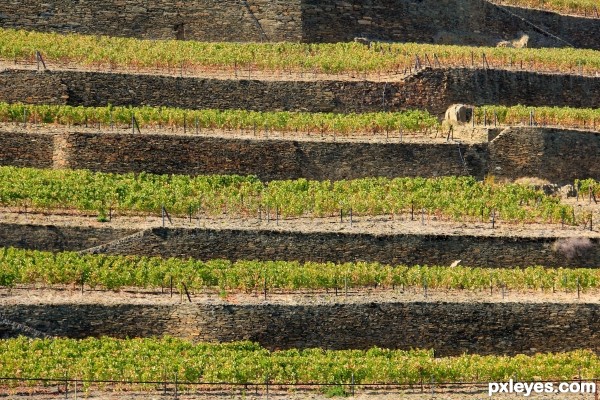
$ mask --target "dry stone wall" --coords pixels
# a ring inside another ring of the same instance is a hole
[[[0,3],[0,26],[41,31],[72,32],[96,35],[124,36],[148,39],[180,39],[210,41],[302,41],[300,0],[193,0],[184,2],[172,0],[149,0],[141,2],[137,0],[81,0],[75,3],[71,0],[61,0],[49,2],[38,0],[17,1],[7,0]]]
[[[600,133],[572,131],[562,129],[542,128],[520,128],[508,128],[489,143],[489,174],[502,178],[513,180],[525,177],[536,177],[560,184],[572,183],[576,179],[600,179],[600,165],[597,158],[600,153]]]
[[[142,171],[159,174],[223,174],[256,175],[262,180],[298,179],[329,180],[353,179],[372,176],[392,177],[430,177],[468,174],[480,179],[489,174],[509,181],[525,177],[537,177],[558,184],[572,183],[574,179],[600,179],[600,168],[595,158],[600,151],[600,134],[596,133],[553,128],[514,127],[505,129],[489,143],[466,145],[454,143],[421,144],[417,143],[315,142],[272,139],[233,139],[188,135],[107,133],[31,134],[0,131],[3,143],[0,153],[0,164],[26,167],[88,169],[92,171],[122,173]],[[463,165],[461,157],[465,160],[467,169]]]
[[[87,249],[113,241],[125,236],[133,234],[134,231],[122,229],[87,227],[62,227],[50,225],[16,224],[6,223],[0,223],[0,247],[12,247],[54,252],[65,251],[78,251]]]
[[[53,138],[51,135],[39,134],[30,134],[7,132],[0,132],[1,143],[0,148],[0,165],[24,167],[45,168],[51,168],[53,165]]]
[[[100,134],[67,134],[67,164],[69,168],[111,172],[148,172],[160,174],[183,173],[191,175],[204,174],[229,174],[256,175],[262,180],[306,178],[316,180],[331,180],[352,179],[373,176],[393,177],[406,176],[439,176],[471,174],[481,178],[486,168],[486,145],[429,144],[401,143],[331,143],[284,140],[249,140],[186,136],[160,135]],[[467,165],[466,171],[460,156],[465,158]]]
[[[105,106],[109,103],[116,106],[164,106],[194,109],[242,109],[264,111],[352,112],[391,111],[410,109],[425,109],[441,117],[449,105],[457,103],[480,105],[511,105],[587,107],[600,108],[600,78],[574,75],[539,73],[527,71],[461,68],[457,69],[436,69],[426,68],[398,82],[345,81],[284,81],[187,78],[165,76],[66,71],[40,73],[22,70],[4,70],[0,75],[0,101],[39,103],[46,100],[50,103],[89,106]]]
[[[400,107],[404,104],[416,104],[420,99],[421,103],[418,107],[426,109],[435,114],[442,116],[449,105],[457,103],[478,105],[490,105],[563,106],[583,108],[600,108],[600,81],[597,77],[568,74],[545,73],[519,70],[459,68],[451,69],[433,69],[427,68],[410,76],[403,82],[397,86],[398,90],[389,101],[395,107]]]
[[[500,7],[484,0],[381,0],[377,1],[305,0],[303,4],[303,24],[304,40],[311,42],[327,42],[350,41],[357,37],[364,37],[381,40],[408,42],[417,42],[487,46],[494,46],[502,40],[514,40],[526,34],[530,37],[528,47],[564,47],[568,42],[576,47],[599,48],[600,42],[597,36],[586,36],[600,34],[600,25],[597,19],[568,16],[547,12],[509,7]]]
[[[43,31],[72,32],[124,36],[151,39],[182,39],[208,41],[289,41],[322,42],[352,41],[356,37],[395,41],[479,45],[496,45],[499,41],[514,39],[526,32],[530,37],[529,47],[564,46],[567,42],[577,47],[600,49],[600,26],[597,19],[565,16],[547,12],[506,7],[502,8],[483,0],[376,0],[372,1],[342,0],[195,0],[184,2],[169,0],[149,0],[142,3],[134,0],[81,0],[76,5],[70,0],[47,2],[40,0],[15,1],[9,0],[0,3],[0,26]]]
[[[14,73],[0,70],[0,101],[12,103],[22,102],[28,104],[65,104],[69,96],[67,90],[67,86],[59,75],[47,73],[38,73],[34,72],[22,73]]]
[[[448,85],[447,91],[451,97],[458,95],[469,103],[477,105],[495,104],[506,105],[512,105],[519,104],[531,106],[541,105],[548,106],[588,107],[595,108],[600,107],[600,97],[597,92],[600,87],[600,81],[597,77],[562,74],[538,73],[528,71],[486,70],[463,70],[451,70],[444,84]],[[469,92],[472,97],[466,96]]]
[[[519,29],[526,32],[531,31],[541,33],[536,28],[540,28],[544,31],[548,32],[560,38],[575,47],[593,49],[600,49],[600,22],[597,13],[596,15],[583,18],[579,16],[566,15],[562,15],[546,11],[527,9],[516,7],[503,7],[511,13],[525,19],[529,23],[535,25],[536,29],[527,23],[530,27],[521,25]],[[550,45],[552,40],[545,36],[545,39],[539,43],[544,47]],[[536,43],[534,42],[530,47],[536,47]]]
[[[129,304],[105,305],[93,304],[15,305],[3,305],[0,317],[23,324],[47,334],[76,338],[110,336],[121,338],[169,335],[198,341],[221,342],[248,340],[257,342],[270,349],[307,348],[319,347],[327,349],[367,349],[374,346],[400,349],[423,348],[434,349],[439,356],[459,355],[465,352],[484,354],[532,354],[538,352],[560,352],[600,346],[600,308],[599,304],[535,303],[421,302],[302,305],[261,304],[257,305],[229,304],[133,305]]]
[[[47,251],[80,251],[88,249],[91,253],[106,254],[136,255],[206,259],[229,259],[290,260],[328,262],[351,262],[357,260],[394,264],[421,265],[448,265],[459,259],[463,265],[487,267],[506,267],[538,265],[553,267],[600,267],[600,243],[595,239],[591,239],[583,245],[569,246],[569,239],[522,237],[423,235],[395,233],[378,235],[363,233],[314,232],[310,233],[268,230],[169,229],[155,228],[140,232],[124,229],[18,224],[0,224],[0,246],[33,249]]]
[[[63,82],[69,84],[69,97],[65,104],[91,106],[112,104],[116,105],[138,105],[165,106],[198,109],[240,109],[260,111],[298,111],[321,112],[372,111],[382,108],[382,94],[385,83],[361,82],[313,81],[225,80],[217,79],[183,78],[164,76],[92,73],[57,72]]]
[[[461,264],[476,267],[506,267],[540,265],[550,267],[600,267],[600,244],[596,238],[570,252],[559,250],[570,246],[560,245],[568,243],[568,239],[529,237],[482,236],[390,233],[377,235],[366,233],[308,232],[279,231],[263,229],[255,230],[180,229],[154,228],[146,231],[133,242],[110,244],[93,249],[94,253],[107,254],[138,255],[208,259],[228,259],[291,260],[325,262],[341,262],[364,261],[400,265],[449,265],[456,260],[462,260]]]

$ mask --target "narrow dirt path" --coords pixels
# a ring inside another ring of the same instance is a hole
[[[435,303],[439,302],[460,303],[547,303],[581,304],[600,302],[600,289],[587,290],[580,293],[579,298],[576,290],[555,290],[504,290],[494,287],[491,293],[489,289],[483,290],[455,290],[429,289],[425,290],[421,287],[394,288],[350,288],[347,294],[341,289],[336,296],[334,290],[308,290],[296,291],[274,290],[269,291],[265,300],[263,293],[248,293],[231,291],[224,294],[215,289],[207,289],[201,292],[191,293],[192,302],[196,304],[219,305],[231,304],[242,305],[261,305],[270,304],[293,305],[316,305],[382,303]],[[172,298],[169,290],[134,288],[126,288],[116,291],[85,287],[83,294],[79,285],[58,285],[48,286],[38,284],[34,285],[19,285],[13,289],[0,288],[0,305],[19,304],[91,304],[104,305],[127,304],[188,304],[188,299],[176,290]]]
[[[461,222],[441,220],[436,215],[422,214],[416,211],[412,219],[410,214],[395,215],[393,219],[389,216],[353,216],[351,224],[348,214],[344,216],[341,223],[339,215],[321,218],[292,218],[276,220],[273,214],[268,222],[264,213],[261,220],[256,216],[237,217],[227,216],[192,215],[192,218],[171,216],[172,223],[166,222],[166,227],[175,228],[231,229],[251,230],[262,229],[274,231],[323,232],[380,234],[407,234],[498,237],[545,237],[549,238],[574,237],[600,238],[600,230],[597,226],[591,231],[580,226],[561,226],[561,224],[542,224],[534,223],[512,224],[496,220],[494,230],[490,221],[481,222],[476,220]],[[73,210],[55,209],[43,211],[12,207],[0,207],[0,223],[95,227],[141,230],[162,226],[162,219],[159,213],[155,214],[125,215],[115,212],[110,222],[98,222],[96,213],[84,213]],[[593,205],[594,211],[598,213],[600,205]]]

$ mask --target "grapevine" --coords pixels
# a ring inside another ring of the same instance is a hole
[[[192,110],[164,107],[120,107],[116,106],[100,107],[91,107],[55,105],[29,105],[18,103],[10,104],[0,101],[0,122],[17,123],[40,123],[70,126],[97,125],[129,125],[133,115],[141,128],[182,128],[186,126],[191,133],[194,129],[257,130],[267,129],[284,132],[299,132],[307,134],[328,134],[345,135],[361,132],[370,134],[394,131],[417,132],[441,128],[437,118],[426,111],[414,110],[399,112],[352,113],[265,112],[241,110]],[[600,109],[561,107],[533,107],[519,105],[515,106],[485,106],[475,108],[475,123],[482,125],[486,119],[488,124],[518,125],[529,124],[531,115],[535,124],[592,129],[600,128]]]
[[[542,125],[559,126],[592,129],[596,129],[600,127],[600,109],[563,107],[533,107],[518,105],[516,106],[491,106],[477,107],[475,110],[475,124],[484,124],[487,118],[487,125],[497,123],[507,125],[528,125],[532,122],[536,125]]]
[[[411,178],[370,178],[335,181],[311,181],[304,179],[263,182],[252,176],[220,175],[195,176],[175,175],[94,173],[86,170],[51,170],[11,167],[0,167],[0,205],[30,207],[41,209],[65,208],[106,214],[109,208],[125,213],[159,213],[163,205],[175,215],[186,216],[189,212],[219,215],[257,216],[259,212],[276,212],[284,218],[305,216],[324,217],[351,211],[357,216],[396,215],[416,210],[426,211],[430,215],[461,221],[487,219],[494,215],[496,219],[508,222],[523,222],[576,223],[572,207],[561,203],[560,198],[547,195],[531,186],[511,183],[497,184],[490,181],[480,182],[471,177]]]
[[[600,51],[566,48],[521,49],[498,47],[480,47],[403,43],[394,44],[378,43],[368,47],[358,43],[315,44],[281,43],[212,43],[170,40],[145,40],[73,34],[42,33],[8,29],[0,29],[0,59],[34,61],[37,49],[43,53],[47,63],[68,64],[109,68],[119,67],[136,70],[144,69],[197,72],[218,70],[281,71],[333,74],[403,73],[414,67],[418,55],[423,63],[435,56],[444,67],[471,65],[472,57],[476,57],[479,66],[483,52],[489,65],[495,66],[502,65],[521,66],[530,70],[541,70],[570,72],[577,71],[592,74],[600,70]]]
[[[575,188],[580,192],[583,197],[590,195],[600,198],[600,182],[593,179],[576,179],[575,182]]]
[[[78,285],[83,283],[89,287],[116,290],[128,287],[155,289],[167,287],[173,281],[180,289],[183,282],[189,290],[196,292],[215,290],[230,292],[251,292],[266,289],[287,291],[338,289],[346,285],[350,288],[378,287],[382,288],[419,287],[425,285],[431,289],[488,290],[491,286],[519,290],[576,290],[578,285],[581,290],[600,289],[600,269],[546,268],[537,266],[508,268],[475,268],[464,266],[449,267],[439,266],[395,266],[364,262],[336,264],[331,263],[276,261],[248,261],[163,259],[155,257],[96,255],[80,255],[74,252],[55,253],[2,247],[0,251],[0,286],[11,287],[24,284],[65,285]]]
[[[440,127],[437,118],[426,111],[416,110],[401,112],[353,113],[348,114],[295,112],[262,112],[242,110],[190,110],[162,107],[92,107],[52,105],[27,105],[19,103],[11,104],[0,102],[0,122],[32,123],[37,122],[59,125],[95,126],[99,123],[105,126],[114,124],[121,125],[130,124],[133,115],[141,129],[148,127],[181,128],[186,125],[190,131],[196,128],[200,129],[247,130],[266,129],[286,132],[321,133],[344,135],[358,132],[379,133],[391,130],[409,132],[415,132]]]
[[[348,384],[353,379],[356,384],[417,384],[425,377],[438,383],[461,381],[470,382],[506,381],[517,375],[521,381],[540,380],[567,380],[574,376],[595,377],[600,374],[600,360],[594,352],[583,350],[563,353],[510,356],[497,356],[463,355],[455,357],[436,358],[429,350],[389,350],[374,348],[367,350],[329,350],[317,349],[269,351],[251,342],[239,342],[224,344],[197,344],[174,338],[128,339],[122,340],[105,337],[80,340],[66,339],[33,340],[21,338],[0,341],[0,376],[62,378],[66,376],[89,380],[158,381],[177,375],[181,384],[197,382],[264,383],[267,379],[277,384],[306,384],[313,383]],[[155,385],[149,384],[145,386],[140,384],[139,389],[156,390]]]

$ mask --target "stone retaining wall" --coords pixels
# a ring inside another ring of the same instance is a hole
[[[66,104],[69,97],[66,84],[62,82],[63,78],[60,75],[47,73],[38,73],[34,71],[15,71],[13,72],[0,70],[0,101],[12,103],[20,102],[27,104]]]
[[[600,179],[600,165],[597,158],[600,153],[600,133],[573,131],[563,129],[541,128],[524,128],[508,128],[489,143],[489,174],[502,178],[513,180],[523,177],[535,177],[548,180],[554,183],[563,184],[572,183],[576,179]]]
[[[528,9],[517,7],[505,7],[506,10],[520,17],[525,19],[530,23],[568,42],[575,47],[581,48],[600,49],[600,19],[598,19],[598,14],[584,18],[579,16],[567,15],[562,15],[547,11]],[[519,31],[536,31],[529,25],[521,25]],[[535,43],[531,47],[536,47]],[[551,42],[545,45],[551,44]]]
[[[261,304],[257,305],[229,304],[133,305],[128,304],[104,305],[77,304],[29,305],[3,305],[0,317],[26,325],[39,331],[53,335],[80,338],[91,336],[146,337],[166,334],[196,341],[224,342],[244,340],[255,341],[270,349],[304,348],[319,347],[327,349],[366,349],[374,346],[400,349],[433,348],[439,356],[459,355],[465,352],[484,354],[532,354],[538,352],[560,352],[600,346],[600,308],[597,304],[525,303],[482,303],[417,302],[308,305]],[[4,336],[10,336],[11,332],[4,332]]]
[[[14,102],[64,104],[79,106],[139,106],[143,105],[177,107],[192,109],[241,109],[261,111],[354,112],[393,111],[411,109],[425,109],[438,116],[443,116],[448,106],[455,103],[482,105],[510,105],[587,107],[600,108],[600,78],[561,74],[550,74],[522,71],[459,68],[455,69],[436,69],[426,68],[397,82],[347,81],[322,80],[312,81],[227,80],[146,75],[67,71],[38,73],[24,70],[7,70],[0,72],[0,101]]]
[[[173,0],[152,0],[141,2],[137,0],[81,0],[75,5],[71,0],[57,0],[50,2],[38,0],[16,1],[8,0],[0,3],[0,26],[49,32],[73,32],[96,35],[124,36],[148,39],[180,39],[210,41],[302,41],[301,21],[301,9],[299,0],[250,0],[246,1],[228,0],[194,0],[182,2]]]
[[[538,265],[550,267],[600,267],[600,243],[594,238],[582,245],[578,242],[569,247],[570,239],[524,237],[427,235],[394,233],[377,235],[365,233],[301,232],[267,230],[197,229],[180,229],[154,228],[146,231],[133,241],[122,244],[110,244],[92,249],[94,253],[127,255],[132,254],[151,256],[194,258],[199,259],[229,259],[288,260],[331,262],[369,261],[397,265],[449,265],[456,260],[462,260],[460,264],[476,267],[509,267]]]
[[[117,239],[134,233],[134,231],[123,229],[84,227],[62,227],[49,225],[16,224],[4,223],[0,223],[0,247],[13,247],[55,252],[64,251],[78,251],[83,250],[107,243]]]
[[[133,230],[106,228],[16,224],[0,224],[0,245],[48,251],[80,251],[88,249],[92,253],[192,258],[203,259],[227,259],[288,260],[327,262],[371,261],[392,264],[421,265],[449,265],[456,260],[461,260],[462,265],[486,267],[508,267],[538,265],[550,267],[600,267],[600,244],[597,239],[576,240],[571,243],[570,239],[521,237],[427,235],[394,233],[377,235],[365,233],[304,232],[264,230],[175,229],[155,228],[137,233]]]
[[[0,132],[0,139],[2,144],[0,146],[0,165],[23,167],[46,168],[52,168],[53,164],[53,153],[54,143],[52,135],[40,134],[28,134],[8,132]]]
[[[516,39],[527,33],[529,37],[528,47],[564,47],[567,42],[576,47],[599,49],[600,45],[598,38],[600,31],[599,19],[563,15],[537,10],[512,7],[500,7],[484,0],[383,0],[366,2],[335,0],[305,0],[302,23],[305,42],[322,42],[352,41],[357,36],[390,41],[417,42],[486,46],[496,46],[499,41]]]
[[[378,176],[385,177],[431,177],[469,174],[479,179],[489,174],[508,181],[526,177],[535,177],[559,184],[572,183],[574,179],[600,179],[600,170],[596,158],[600,151],[600,133],[553,128],[512,127],[505,129],[490,142],[468,145],[453,143],[422,144],[416,143],[395,143],[315,142],[273,139],[233,139],[188,135],[109,133],[30,134],[0,131],[3,145],[0,149],[0,164],[25,167],[87,169],[94,171],[121,173],[144,171],[159,174],[226,174],[255,175],[264,181],[303,178],[317,180],[336,180]]]
[[[82,0],[75,6],[68,0],[45,2],[41,0],[13,1],[0,2],[0,27],[6,27],[35,30],[125,36],[154,39],[182,39],[208,41],[289,41],[322,42],[352,41],[356,37],[367,37],[381,40],[495,46],[499,41],[515,39],[524,32],[530,36],[529,47],[564,46],[567,42],[577,47],[600,49],[600,26],[597,19],[568,16],[547,12],[509,7],[501,8],[484,0],[388,0],[362,1],[327,0],[195,0],[184,2],[169,0],[150,0],[143,3],[133,0]]]
[[[470,174],[482,178],[486,167],[486,144],[460,146],[456,144],[374,143],[332,143],[283,140],[253,140],[164,135],[98,134],[67,134],[67,164],[68,168],[110,172],[147,172],[160,174],[181,173],[190,175],[205,174],[227,174],[256,175],[262,180],[306,178],[316,180],[336,180],[380,176],[384,177],[461,175]],[[462,162],[461,156],[465,159],[467,170]]]

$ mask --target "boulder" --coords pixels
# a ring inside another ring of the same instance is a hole
[[[455,104],[450,106],[447,110],[445,114],[445,120],[452,122],[456,122],[460,124],[464,123],[468,123],[471,119],[473,114],[473,107],[468,105],[460,104]]]

